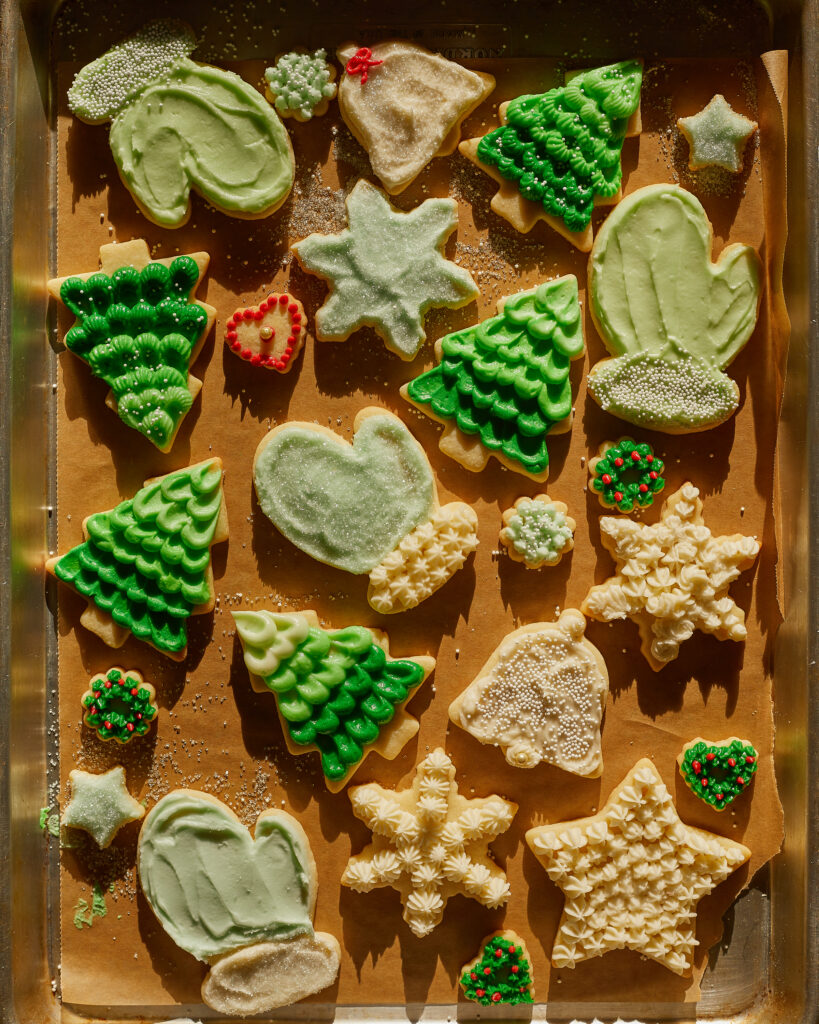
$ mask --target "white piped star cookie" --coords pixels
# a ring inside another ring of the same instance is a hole
[[[718,94],[697,114],[678,119],[677,124],[690,145],[689,168],[694,171],[710,166],[718,166],[736,174],[742,173],[744,152],[748,139],[757,128],[757,123],[735,111],[722,94]]]

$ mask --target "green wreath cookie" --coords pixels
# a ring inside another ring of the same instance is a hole
[[[598,456],[591,459],[588,466],[592,488],[597,494],[601,504],[607,508],[613,508],[622,513],[631,513],[635,507],[646,508],[652,505],[654,496],[664,488],[665,482],[663,476],[664,464],[647,443],[636,443],[630,438],[623,438],[616,442],[604,442],[600,447]]]
[[[684,747],[678,759],[680,773],[688,786],[695,795],[716,810],[724,810],[745,790],[752,781],[758,767],[758,753],[750,742],[734,737],[715,743],[697,737]]]
[[[114,667],[93,677],[90,682],[90,687],[81,698],[85,713],[83,720],[89,727],[95,730],[99,738],[105,741],[113,739],[122,744],[146,733],[158,712],[155,702],[155,688],[144,681],[139,672]]]

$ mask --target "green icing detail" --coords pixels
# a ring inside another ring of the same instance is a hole
[[[94,729],[101,740],[114,739],[124,743],[147,732],[158,711],[157,705],[153,703],[151,691],[140,684],[139,678],[125,675],[117,669],[110,669],[105,677],[92,680],[93,688],[83,698],[82,704],[86,710],[84,721],[90,728]]]
[[[515,183],[525,198],[541,205],[548,215],[562,220],[570,231],[581,232],[588,226],[596,197],[611,198],[620,190],[622,178],[620,158],[628,122],[638,107],[642,82],[642,68],[638,61],[627,61],[580,73],[563,86],[538,95],[524,95],[512,101],[506,111],[507,123],[490,132],[479,141],[477,155],[482,162],[497,169],[504,178]]]
[[[88,363],[94,375],[107,382],[116,400],[118,414],[124,423],[143,434],[161,449],[166,448],[193,400],[188,384],[188,370],[193,348],[208,324],[205,308],[187,298],[199,277],[198,265],[190,256],[179,256],[168,266],[153,261],[140,271],[131,266],[118,268],[110,277],[98,272],[85,280],[70,276],[61,284],[60,299],[78,319],[64,338],[68,349]]]
[[[716,810],[724,810],[747,788],[757,770],[758,764],[758,753],[750,743],[737,739],[727,745],[709,744],[701,740],[686,750],[680,765],[680,771],[686,783],[693,793]]]
[[[92,893],[92,902],[90,906],[85,898],[79,898],[75,907],[73,922],[75,927],[80,931],[85,927],[92,927],[95,918],[101,918],[106,916],[108,912],[104,891],[99,883],[94,883]]]
[[[318,49],[312,54],[293,51],[282,55],[276,62],[275,67],[266,68],[265,76],[269,89],[274,95],[274,105],[282,116],[298,114],[304,120],[312,119],[314,109],[324,101],[331,99],[336,95],[336,84],[330,81],[330,67],[326,60],[326,50]]]
[[[194,187],[220,210],[251,215],[261,214],[280,203],[290,191],[294,178],[292,151],[285,127],[266,100],[236,74],[182,59],[166,78],[146,88],[113,122],[109,136],[113,156],[129,189],[157,223],[165,227],[179,227],[188,215],[190,189]]]
[[[523,948],[507,938],[498,936],[491,939],[484,945],[481,957],[475,966],[461,976],[460,984],[467,998],[485,1006],[500,1004],[531,1004],[533,1000],[529,988],[532,981],[530,964],[523,954]]]
[[[429,405],[431,413],[442,419],[454,419],[459,429],[467,435],[476,435],[488,450],[520,464],[527,473],[540,474],[549,468],[546,434],[572,414],[570,362],[583,354],[584,346],[576,277],[569,275],[506,299],[502,313],[477,325],[443,337],[441,365],[408,382],[408,397],[415,403]]]
[[[603,497],[605,506],[615,507],[622,513],[631,512],[636,505],[643,509],[653,504],[654,496],[664,488],[665,482],[663,476],[664,462],[656,456],[648,443],[635,443],[631,438],[624,438],[606,451],[596,464],[592,476],[592,488]]]
[[[526,562],[552,564],[558,561],[573,535],[565,515],[552,504],[539,500],[532,499],[517,503],[515,512],[504,529],[506,535],[516,552],[522,556]]]
[[[209,580],[210,550],[222,504],[222,472],[215,460],[181,470],[145,486],[131,499],[111,510],[93,515],[85,523],[88,539],[57,560],[54,573],[139,638],[155,645],[160,651],[177,652],[187,645],[186,620],[195,607],[212,599]]]
[[[356,574],[369,572],[413,529],[430,518],[435,504],[434,481],[424,451],[401,420],[387,412],[367,417],[355,433],[352,446],[306,424],[294,423],[276,431],[254,460],[254,482],[260,506],[277,529],[295,545],[317,560]]]
[[[691,356],[682,356],[677,360],[655,353],[638,353],[601,361],[591,369],[587,382],[589,392],[602,409],[637,426],[655,430],[694,430],[707,427],[730,416],[738,406],[739,396],[735,382],[724,373]]]
[[[140,832],[138,865],[141,887],[158,920],[175,943],[201,961],[256,943],[312,934],[310,865],[313,860],[303,832],[292,818],[282,812],[262,812],[256,823],[254,837],[224,804],[191,791],[177,790],[163,797],[147,815]]]
[[[365,627],[353,626],[333,632],[310,626],[302,616],[259,612],[233,612],[249,670],[262,678],[266,686],[275,694],[279,711],[286,722],[289,735],[297,745],[318,747],[325,776],[332,781],[342,779],[364,756],[365,748],[377,740],[383,727],[392,720],[396,708],[424,678],[424,670],[416,661],[390,659]]]

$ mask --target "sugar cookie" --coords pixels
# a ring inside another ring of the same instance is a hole
[[[66,348],[89,365],[93,373],[111,387],[106,402],[125,424],[141,433],[164,453],[170,450],[183,419],[202,387],[202,382],[190,374],[189,367],[196,360],[217,313],[211,305],[192,299],[209,265],[209,254],[202,252],[152,261],[146,240],[138,239],[100,246],[100,270],[50,280],[47,285],[50,295],[64,303],[77,319],[65,336]]]
[[[358,625],[332,631],[321,629],[317,614],[310,610],[286,613],[257,610],[232,612],[254,691],[274,693],[286,745],[294,755],[318,751],[327,788],[332,792],[340,791],[371,752],[393,760],[418,730],[418,721],[406,712],[405,706],[436,665],[431,657],[390,658],[387,635]]]
[[[202,999],[216,1012],[246,1015],[260,1013],[297,1001],[330,985],[338,974],[340,949],[335,937],[312,930],[317,888],[316,866],[307,836],[294,817],[282,810],[265,810],[258,816],[253,836],[226,805],[208,793],[179,788],[162,798],[147,815],[140,831],[137,867],[141,887],[150,907],[173,942],[212,968],[202,984]]]
[[[721,167],[735,174],[739,174],[743,171],[744,155],[747,141],[758,128],[757,122],[745,117],[734,110],[722,94],[716,94],[706,106],[696,114],[677,119],[677,125],[689,144],[689,169],[695,171],[711,166]]]
[[[739,404],[739,391],[735,382],[723,372],[750,338],[756,324],[762,289],[762,267],[752,247],[736,243],[726,246],[716,263],[711,262],[713,230],[699,199],[672,183],[644,186],[624,199],[607,218],[596,238],[589,264],[589,306],[596,328],[612,357],[593,365],[588,378],[588,391],[604,410],[639,427],[670,433],[688,433],[708,429],[730,418]]]
[[[697,902],[751,857],[751,851],[741,844],[682,823],[669,794],[651,760],[639,760],[596,815],[532,828],[526,832],[526,842],[554,882],[566,897],[550,961],[557,968],[574,968],[578,963],[616,949],[630,948],[659,962],[678,975],[692,974]]]
[[[752,782],[758,766],[758,753],[749,741],[733,737],[717,742],[697,737],[684,746],[677,760],[680,773],[690,790],[700,799],[718,811],[725,810]]]
[[[146,812],[144,806],[133,798],[127,788],[124,767],[116,766],[101,774],[96,774],[74,769],[69,774],[71,798],[62,815],[62,825],[83,830],[91,836],[100,848],[107,848],[119,830],[125,825],[142,818]]]
[[[638,625],[642,652],[655,672],[678,657],[679,646],[698,629],[722,640],[744,641],[746,637],[745,615],[728,593],[728,586],[744,571],[751,567],[761,547],[757,538],[742,535],[714,536],[704,522],[698,488],[687,482],[664,502],[659,523],[649,525],[618,517],[600,518],[601,541],[617,562],[617,573],[601,584],[592,587],[580,607],[583,614],[602,622],[630,617]]]
[[[252,365],[287,373],[291,369],[303,345],[306,332],[306,320],[302,303],[287,292],[281,293],[272,292],[257,305],[238,309],[225,323],[225,341],[230,350]]]
[[[584,637],[585,619],[577,610],[567,608],[555,623],[536,623],[518,628],[503,639],[470,685],[450,704],[449,719],[484,744],[499,745],[511,766],[529,769],[544,761],[576,775],[597,778],[603,771],[600,730],[609,688],[607,667],[599,650]]]
[[[655,497],[665,486],[663,461],[655,455],[651,446],[644,442],[636,443],[630,438],[622,438],[615,442],[605,441],[598,450],[598,455],[588,461],[588,470],[592,490],[596,493],[601,505],[627,514],[635,510],[650,507]]]
[[[109,142],[120,176],[144,215],[161,227],[176,228],[187,222],[191,212],[190,191],[195,188],[214,208],[238,217],[262,217],[271,214],[285,201],[294,183],[295,163],[289,135],[273,109],[256,90],[236,74],[189,59],[198,43],[190,26],[175,20],[155,20],[80,70],[68,92],[68,106],[78,118],[94,125],[111,120]]]
[[[581,357],[585,351],[576,277],[568,275],[499,301],[498,315],[439,339],[434,348],[440,363],[402,386],[401,396],[447,427],[438,443],[441,450],[473,473],[484,469],[491,455],[511,470],[543,482],[548,476],[549,457],[546,442],[548,434],[570,430],[573,414],[570,362]]]
[[[404,909],[403,917],[414,935],[424,938],[441,922],[448,898],[459,893],[490,907],[502,906],[511,894],[506,876],[489,856],[488,843],[509,828],[518,805],[494,795],[485,798],[467,799],[458,792],[454,764],[440,747],[427,756],[417,767],[412,787],[399,791],[387,790],[374,783],[350,788],[349,793],[354,814],[374,832],[373,841],[361,853],[350,858],[340,883],[362,894],[388,885],[399,892]]]
[[[84,712],[83,721],[90,728],[94,729],[101,740],[112,740],[124,744],[147,733],[158,712],[155,701],[156,691],[150,683],[145,682],[141,674],[135,670],[126,671],[118,667],[113,667],[106,672],[97,674],[90,680],[89,689],[80,697]]]
[[[499,535],[499,541],[506,549],[511,559],[524,564],[527,568],[538,569],[544,566],[556,566],[574,547],[575,520],[567,515],[568,509],[564,502],[554,501],[546,494],[538,494],[533,497],[523,496],[517,499],[512,507],[505,510],[502,515],[503,526]]]
[[[336,54],[344,68],[339,87],[339,105],[343,119],[354,136],[368,153],[373,171],[389,194],[401,193],[434,157],[454,152],[460,137],[461,122],[494,90],[495,78],[488,74],[471,71],[414,43],[389,40],[367,48],[358,48],[354,42],[340,47]]]
[[[491,209],[523,234],[530,231],[540,219],[582,251],[590,250],[593,239],[591,216],[595,204],[615,204],[621,197],[622,172],[620,158],[624,138],[640,133],[639,105],[642,82],[642,62],[633,60],[572,74],[564,85],[539,95],[524,95],[499,107],[501,126],[482,137],[460,143],[460,151],[502,186],[491,202]]]
[[[187,652],[187,617],[211,611],[215,600],[211,563],[211,545],[227,540],[228,529],[223,497],[221,459],[215,458],[148,481],[134,497],[111,510],[91,515],[83,522],[85,541],[64,555],[49,559],[45,569],[86,597],[88,604],[80,622],[111,647],[120,647],[131,633],[174,660],[183,661]]]
[[[485,1006],[498,1004],[513,1005],[533,1003],[535,997],[530,954],[524,941],[515,931],[506,930],[496,932],[484,939],[477,956],[462,968],[460,984],[466,998]]]
[[[440,507],[432,471],[423,449],[400,419],[384,409],[369,406],[356,415],[352,444],[327,428],[312,423],[292,421],[275,428],[259,443],[253,463],[254,486],[262,511],[285,537],[316,560],[355,574],[370,573],[370,602],[381,613],[405,611],[431,595],[457,571],[477,545],[477,518],[472,508],[459,501]]]
[[[346,199],[348,227],[338,235],[311,234],[291,247],[303,269],[326,280],[331,294],[315,315],[316,338],[320,341],[343,341],[362,326],[372,326],[389,350],[405,360],[413,359],[425,341],[424,316],[432,307],[461,308],[479,295],[470,273],[443,256],[444,243],[457,226],[457,202],[447,198],[428,199],[407,214],[394,209],[381,191],[361,178]]]
[[[336,69],[326,61],[326,51],[322,48],[310,53],[295,50],[279,56],[274,67],[267,68],[265,72],[266,87],[265,95],[282,117],[293,117],[295,121],[305,122],[326,112],[330,102],[336,95],[337,87],[335,83]]]

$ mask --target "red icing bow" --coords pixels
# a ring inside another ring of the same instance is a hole
[[[367,83],[368,75],[369,68],[382,64],[383,60],[372,60],[372,49],[365,47],[360,47],[347,63],[346,68],[346,73],[350,75],[361,74],[361,84]]]

